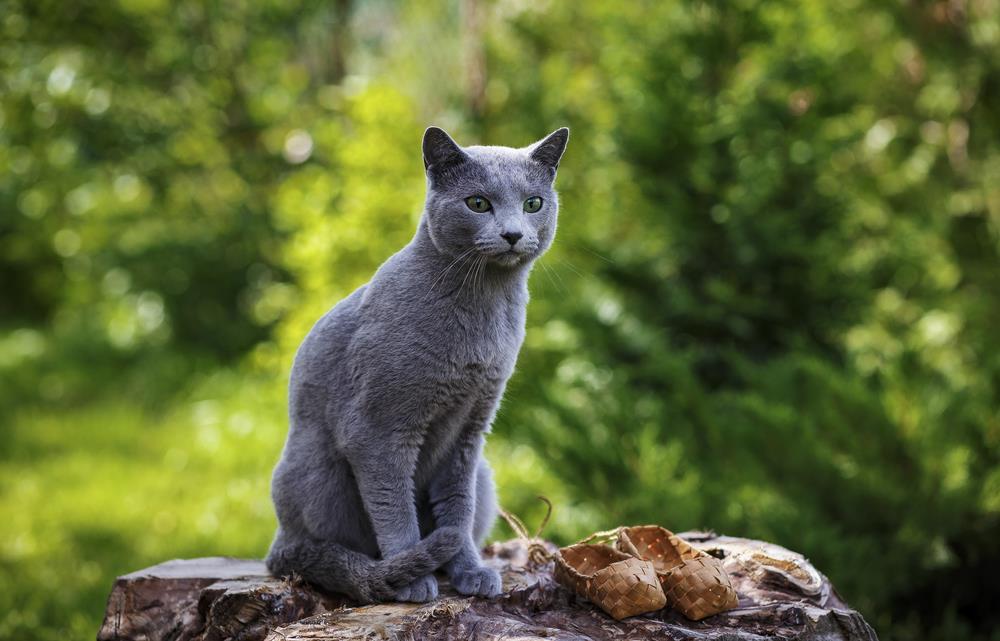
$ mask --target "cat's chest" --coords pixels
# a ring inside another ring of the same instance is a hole
[[[490,369],[471,364],[453,377],[439,376],[429,386],[431,393],[427,399],[427,411],[419,457],[417,483],[419,488],[432,477],[440,464],[451,457],[456,444],[465,440],[462,435],[487,431],[506,381],[505,377]]]
[[[466,323],[456,323],[447,335],[447,340],[436,342],[440,350],[434,359],[439,366],[430,368],[425,372],[427,388],[430,392],[429,405],[434,416],[432,421],[442,433],[437,435],[445,442],[450,440],[448,433],[452,433],[476,414],[490,413],[514,369],[518,352],[524,337],[523,316],[515,311],[509,315],[491,318],[465,318]]]
[[[525,311],[523,306],[507,303],[490,307],[453,310],[453,316],[441,324],[440,338],[437,342],[440,351],[439,355],[453,373],[461,375],[474,373],[505,378],[510,375],[525,335]]]

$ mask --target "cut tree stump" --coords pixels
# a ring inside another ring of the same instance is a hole
[[[344,597],[323,593],[301,582],[270,577],[262,562],[221,557],[171,561],[118,578],[111,593],[98,641],[277,641],[375,639],[419,639],[676,640],[751,641],[770,639],[810,641],[878,641],[872,628],[840,598],[829,581],[802,556],[770,543],[689,531],[680,536],[722,560],[739,594],[739,608],[695,623],[668,609],[618,622],[553,581],[552,563],[536,566],[528,562],[526,545],[519,541],[492,544],[483,551],[486,562],[503,574],[503,594],[494,600],[458,596],[441,578],[441,597],[428,604],[390,603],[357,607]]]

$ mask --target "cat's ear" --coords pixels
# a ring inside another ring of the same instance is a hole
[[[558,168],[559,163],[567,144],[570,130],[566,127],[562,127],[553,132],[542,140],[537,142],[530,147],[530,157],[534,160],[548,167],[554,171]]]
[[[467,155],[451,137],[443,130],[437,127],[431,126],[425,131],[422,144],[423,159],[425,170],[436,169],[460,163],[467,159]]]

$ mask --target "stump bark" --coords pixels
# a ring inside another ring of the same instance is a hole
[[[357,607],[339,595],[325,594],[300,581],[270,577],[262,562],[221,557],[171,561],[117,578],[97,641],[272,641],[390,639],[640,640],[645,639],[737,641],[772,639],[808,641],[878,641],[873,630],[858,613],[847,606],[824,575],[799,554],[766,542],[691,532],[680,535],[694,545],[722,559],[739,595],[739,608],[695,623],[668,609],[618,622],[555,582],[551,564],[537,565],[529,563],[526,546],[518,541],[491,544],[482,552],[487,563],[502,572],[504,593],[496,599],[462,598],[441,578],[441,598],[426,604],[391,603]]]

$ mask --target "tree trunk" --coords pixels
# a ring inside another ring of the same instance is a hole
[[[537,567],[528,561],[526,546],[518,541],[492,544],[484,550],[485,561],[502,572],[504,593],[497,599],[461,598],[442,580],[441,598],[427,604],[390,603],[355,608],[345,597],[325,594],[299,581],[270,577],[262,562],[219,557],[170,561],[117,579],[97,641],[215,641],[224,639],[268,641],[374,639],[633,639],[752,641],[771,639],[811,641],[878,641],[873,629],[839,597],[830,582],[800,555],[769,543],[696,532],[680,535],[698,547],[722,559],[740,596],[739,608],[695,623],[668,609],[617,622],[554,581],[551,562]]]

